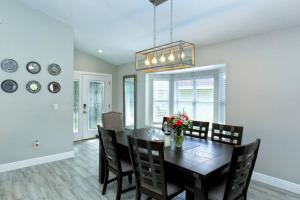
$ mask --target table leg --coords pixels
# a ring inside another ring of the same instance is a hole
[[[194,175],[195,182],[194,186],[193,191],[189,190],[186,191],[186,199],[189,200],[208,200],[207,180],[207,178],[205,177],[200,177],[199,175],[195,174]]]
[[[99,141],[99,180],[102,185],[104,182],[105,170],[105,166],[104,159],[101,149],[101,144]]]

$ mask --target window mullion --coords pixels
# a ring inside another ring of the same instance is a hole
[[[193,82],[193,100],[192,104],[193,108],[193,119],[196,120],[196,80],[194,77]]]
[[[174,88],[175,83],[174,85],[174,79],[172,75],[169,80],[170,85],[169,88],[169,116],[174,113],[174,107],[175,101],[174,103],[175,99]]]

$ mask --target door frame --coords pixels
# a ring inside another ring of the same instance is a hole
[[[78,135],[81,135],[81,137],[75,137],[74,132],[73,133],[73,137],[74,141],[76,141],[84,139],[89,139],[84,137],[84,125],[83,114],[84,94],[87,92],[82,91],[87,88],[84,87],[83,79],[84,81],[84,75],[94,76],[98,76],[103,78],[104,80],[108,82],[109,85],[106,89],[105,87],[105,94],[109,93],[110,95],[105,97],[105,104],[109,106],[104,110],[109,111],[112,109],[112,74],[98,73],[94,72],[80,71],[74,70],[73,73],[73,83],[74,81],[74,80],[78,79],[80,80],[79,87],[79,112],[79,131]],[[107,89],[107,93],[106,91]]]

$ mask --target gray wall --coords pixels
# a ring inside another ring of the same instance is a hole
[[[70,27],[52,19],[36,10],[30,8],[15,0],[0,0],[0,13],[4,23],[0,25],[0,60],[7,58],[14,58],[19,64],[19,68],[17,72],[9,74],[0,69],[0,81],[7,79],[13,79],[17,81],[19,85],[18,90],[12,94],[7,94],[0,89],[0,164],[65,152],[72,151],[73,147],[72,138],[72,104],[73,54],[73,33]],[[41,92],[37,94],[30,94],[25,89],[25,84],[30,80],[36,80],[40,82],[42,86]],[[25,68],[26,63],[33,60],[39,62],[42,67],[41,73],[35,75],[29,74]],[[50,76],[47,71],[47,65],[53,62],[57,63],[62,66],[62,74],[56,77]],[[57,81],[61,84],[62,88],[61,92],[57,94],[52,94],[47,91],[47,86],[50,81]],[[36,139],[40,140],[40,148],[36,149],[33,148],[33,143]],[[56,112],[53,111],[53,104],[59,104],[59,110]]]
[[[299,57],[300,47],[300,26],[292,29],[264,34],[204,47],[198,48],[196,58],[197,66],[204,66],[218,64],[226,64],[227,81],[228,85],[227,90],[227,123],[241,125],[245,127],[244,143],[250,142],[258,137],[262,139],[262,143],[255,171],[268,175],[300,184],[300,176],[298,172],[300,168],[300,164],[299,157],[300,147],[299,143],[300,139],[300,119],[299,115],[300,111],[300,83],[299,79],[300,69],[300,61]],[[140,106],[138,110],[138,118],[144,119],[145,102],[144,91],[146,87],[144,75],[139,74],[137,79],[140,79],[138,87],[138,103]],[[134,73],[134,64],[127,64],[119,67],[117,84],[119,85],[118,95],[122,95],[122,76],[130,73]],[[118,98],[117,109],[122,112],[122,99]],[[139,127],[143,126],[145,121],[140,120],[138,124]]]
[[[77,49],[75,49],[74,54],[74,70],[75,70],[100,73],[112,74],[112,110],[115,110],[117,103],[117,98],[116,94],[117,87],[118,85],[114,83],[117,82],[117,67],[99,58],[89,54]]]

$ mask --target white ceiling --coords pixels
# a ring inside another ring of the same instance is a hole
[[[152,47],[153,43],[153,7],[148,0],[20,0],[39,10],[66,23],[73,27],[75,36],[75,47],[99,57],[113,64],[117,65],[130,62],[134,60],[134,52]],[[184,40],[195,43],[199,45],[206,45],[274,30],[286,28],[300,25],[300,0],[188,0],[174,0],[174,40]],[[167,2],[157,8],[157,18],[158,44],[169,42],[169,13],[170,4]],[[97,51],[99,48],[104,51],[101,55]]]

